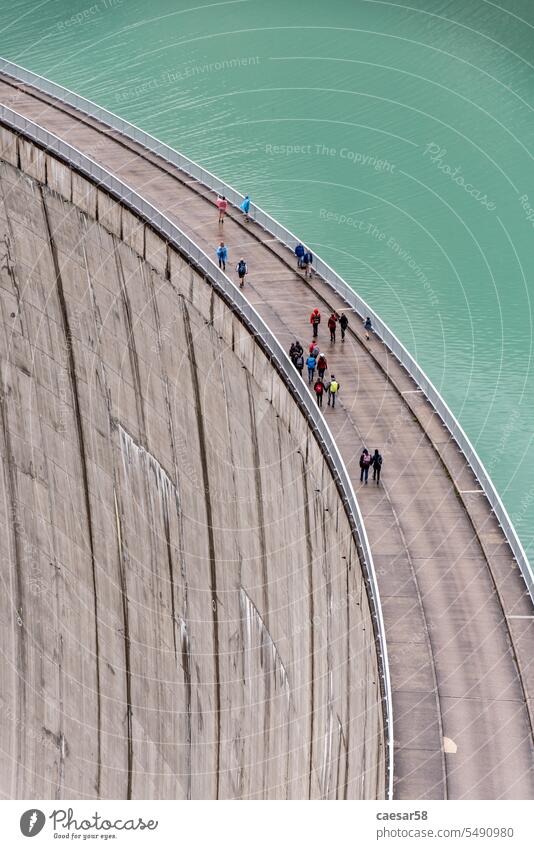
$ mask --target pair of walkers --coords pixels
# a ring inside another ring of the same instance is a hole
[[[226,263],[228,259],[228,250],[224,242],[222,240],[216,250],[216,253],[218,260],[219,267],[224,271],[226,270]],[[240,288],[243,287],[248,270],[248,266],[244,258],[240,258],[240,259],[236,266],[236,271],[238,275]]]
[[[328,406],[335,407],[335,402],[336,396],[339,391],[340,386],[334,375],[331,375],[331,379],[325,382],[322,377],[318,377],[313,385],[313,387],[318,405],[321,409],[324,395],[328,394]],[[310,385],[313,381],[313,374],[311,379],[309,381]]]
[[[372,456],[364,446],[360,459],[360,482],[366,485],[368,484],[369,469],[372,465],[373,471],[373,480],[379,486],[382,465],[383,461],[382,456],[377,448]]]
[[[313,255],[310,250],[299,243],[294,250],[295,255],[297,259],[297,267],[302,270],[303,270],[306,277],[310,276],[312,271]]]
[[[216,204],[218,211],[218,221],[219,225],[223,225],[225,216],[228,208],[228,201],[224,195],[217,196]],[[244,219],[247,223],[250,219],[249,213],[251,201],[249,195],[246,195],[240,206],[241,211],[244,213]]]

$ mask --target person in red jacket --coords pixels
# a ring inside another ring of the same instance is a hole
[[[315,308],[311,314],[310,318],[310,322],[313,328],[313,339],[317,338],[318,332],[318,328],[321,320],[321,316],[318,308]]]
[[[328,328],[330,332],[330,342],[335,343],[336,330],[337,326],[337,317],[336,313],[332,313],[328,320]]]
[[[325,372],[327,368],[327,360],[323,353],[320,353],[317,359],[317,367],[319,376],[322,381]]]

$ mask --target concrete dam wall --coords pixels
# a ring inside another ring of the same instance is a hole
[[[290,391],[245,326],[199,273],[128,210],[62,163],[4,129],[0,139],[0,298],[3,328],[0,340],[1,564],[0,793],[7,798],[383,798],[385,789],[384,727],[374,631],[355,541],[328,463]]]

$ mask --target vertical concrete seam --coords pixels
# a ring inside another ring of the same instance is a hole
[[[192,376],[192,384],[195,400],[195,406],[205,505],[207,522],[208,542],[210,565],[211,602],[213,631],[215,678],[215,702],[217,735],[216,754],[216,792],[215,797],[219,799],[220,773],[221,716],[220,667],[219,644],[219,626],[217,584],[217,575],[215,547],[207,454],[207,446],[201,402],[198,371],[193,338],[188,310],[183,296],[180,301],[182,307],[185,335]]]
[[[126,687],[127,727],[127,799],[131,801],[132,795],[133,771],[133,741],[132,724],[133,720],[132,709],[132,684],[129,619],[127,578],[124,559],[124,551],[122,539],[122,529],[121,516],[118,503],[116,486],[114,480],[113,490],[118,550],[118,558],[120,581],[124,632],[123,637],[125,664]]]
[[[85,441],[76,374],[76,366],[68,314],[56,246],[52,233],[43,186],[39,185],[45,225],[52,257],[57,292],[68,356],[70,381],[73,396],[74,408],[82,475],[91,560],[93,595],[94,600],[93,604],[95,624],[95,657],[97,692],[97,775],[95,788],[98,799],[100,797],[102,764],[101,759],[101,708],[100,663],[98,598],[97,587],[95,550],[87,464],[86,459]]]

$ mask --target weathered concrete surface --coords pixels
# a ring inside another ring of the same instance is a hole
[[[0,598],[1,667],[0,740],[0,794],[5,798],[373,798],[384,796],[384,732],[373,630],[355,544],[328,466],[291,396],[250,335],[204,280],[155,236],[86,181],[23,142],[19,160],[33,178],[4,161],[0,166],[0,303],[3,332],[0,338],[0,492],[2,591]],[[13,140],[2,132],[2,151],[9,150]],[[55,190],[36,181],[46,176]]]
[[[384,612],[391,665],[394,714],[396,798],[534,798],[534,760],[531,716],[534,705],[534,609],[506,540],[468,465],[436,414],[400,365],[376,338],[367,341],[353,316],[346,345],[328,346],[323,328],[319,336],[343,389],[335,413],[324,411],[355,486],[374,555]],[[123,136],[32,89],[0,77],[0,97],[17,98],[15,109],[89,154],[156,205],[211,255],[220,238],[212,192]],[[251,272],[244,292],[284,346],[296,337],[309,340],[309,312],[317,305],[323,314],[345,306],[318,277],[306,281],[295,269],[293,254],[253,223],[244,226],[241,214],[231,211],[223,227],[232,261],[238,252],[246,256]],[[382,487],[359,489],[358,457],[364,443],[382,448],[385,459]],[[6,157],[18,155],[10,137],[5,138]]]

